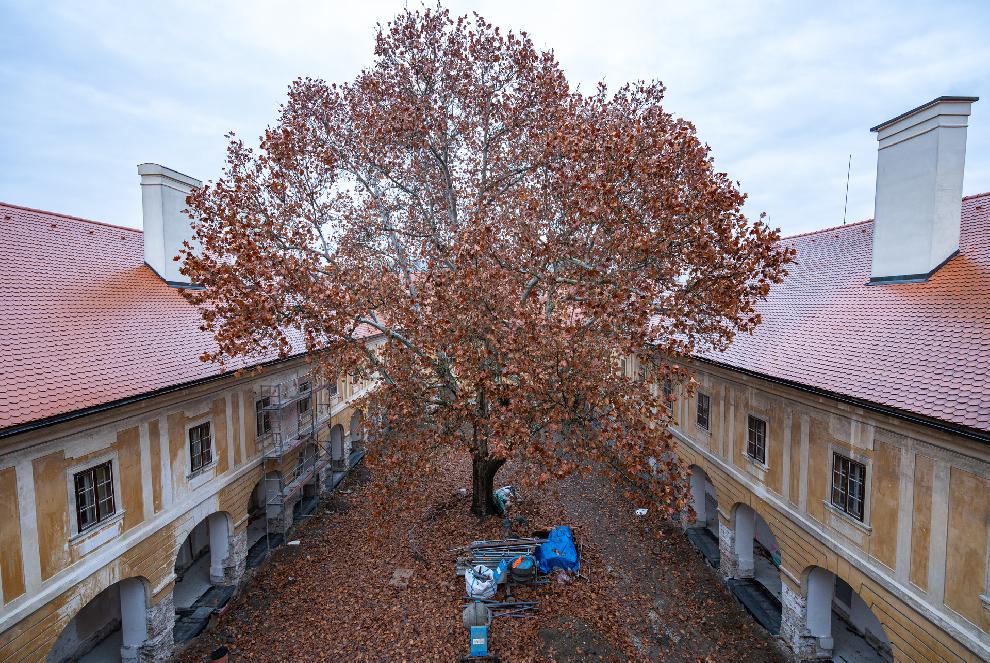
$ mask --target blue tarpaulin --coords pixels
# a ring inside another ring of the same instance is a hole
[[[579,572],[580,565],[571,530],[568,526],[559,526],[550,531],[547,541],[536,548],[536,557],[540,573],[546,574],[556,568],[560,568],[571,573]]]

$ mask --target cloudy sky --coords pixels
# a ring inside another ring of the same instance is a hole
[[[553,49],[571,81],[589,89],[602,78],[612,87],[637,79],[660,79],[668,86],[667,109],[693,121],[715,155],[717,166],[742,182],[751,216],[766,210],[772,223],[790,234],[842,223],[847,159],[853,154],[848,220],[872,217],[876,143],[868,128],[941,94],[983,96],[974,108],[969,135],[965,193],[990,189],[990,2],[684,2],[481,0],[447,3],[457,13],[477,11],[501,27],[527,30],[539,46]],[[45,2],[0,0],[0,201],[140,227],[140,200],[136,164],[150,160],[202,179],[215,179],[221,167],[228,130],[253,140],[274,117],[290,80],[301,75],[346,82],[371,61],[375,22],[385,22],[408,3],[402,1],[322,2]]]

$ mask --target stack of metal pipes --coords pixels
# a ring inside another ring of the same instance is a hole
[[[536,539],[514,539],[516,540],[492,541],[482,541],[474,542],[468,546],[471,556],[472,566],[480,564],[492,568],[496,567],[503,560],[510,560],[522,555],[533,555],[537,546],[545,541]]]

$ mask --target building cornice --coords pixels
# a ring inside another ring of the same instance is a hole
[[[734,366],[730,364],[698,356],[691,356],[691,360],[721,368],[731,372],[739,373],[768,382],[829,399],[866,410],[895,418],[918,425],[979,442],[983,444],[990,444],[990,431],[984,431],[955,424],[858,398],[827,390],[790,380],[775,377],[761,372]]]

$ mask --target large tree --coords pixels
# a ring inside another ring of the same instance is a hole
[[[292,338],[302,338],[327,375],[377,376],[380,385],[363,400],[377,442],[371,451],[377,465],[399,478],[430,462],[436,448],[463,450],[474,458],[473,512],[490,514],[493,477],[506,460],[519,457],[537,480],[595,467],[611,473],[647,495],[662,512],[682,508],[686,496],[685,472],[670,434],[664,382],[690,382],[674,362],[700,346],[719,347],[760,322],[753,306],[781,276],[789,254],[778,245],[779,233],[742,215],[743,195],[726,175],[716,171],[692,124],[663,111],[663,84],[640,82],[609,92],[603,84],[588,93],[570,86],[552,52],[537,50],[526,33],[504,32],[477,16],[453,18],[443,8],[404,12],[378,31],[373,64],[345,85],[304,78],[293,82],[276,124],[265,131],[257,152],[232,136],[224,174],[190,197],[199,247],[184,253],[185,273],[206,289],[189,293],[219,343],[210,360],[293,349]],[[371,327],[385,337],[384,345],[372,353],[362,332]],[[624,359],[636,355],[644,369],[623,372]]]

